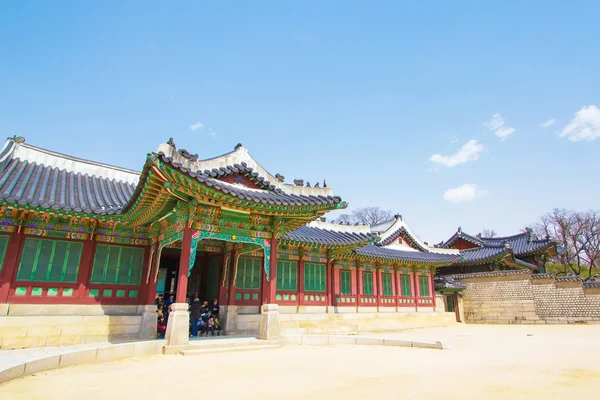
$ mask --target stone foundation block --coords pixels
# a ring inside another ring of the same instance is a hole
[[[17,366],[6,369],[2,371],[0,371],[0,384],[11,380],[14,379],[22,377],[24,375],[25,365],[26,364],[22,364]]]
[[[133,357],[134,353],[134,344],[119,344],[108,347],[98,348],[97,352],[97,356],[96,360],[99,362],[109,361],[116,360]]]
[[[383,345],[384,343],[384,339],[382,338],[373,338],[357,336],[356,339],[356,344],[359,345]]]
[[[28,362],[25,365],[24,375],[28,375],[47,370],[54,369],[58,368],[59,364],[60,356],[50,356],[43,358],[39,359]]]
[[[178,345],[184,345],[189,343],[189,320],[188,307],[187,303],[173,303],[171,312],[168,319],[167,328],[165,337],[169,346]]]
[[[90,349],[88,350],[84,350],[76,351],[72,353],[64,354],[60,356],[59,367],[64,367],[81,364],[88,363],[95,363],[97,354],[97,349]]]
[[[275,340],[281,338],[281,330],[279,318],[278,304],[266,304],[262,306],[261,314],[260,327],[259,335],[261,339],[268,340]]]

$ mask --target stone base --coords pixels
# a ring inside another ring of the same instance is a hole
[[[189,322],[188,303],[174,303],[170,306],[172,310],[169,315],[168,320],[165,338],[168,346],[179,345],[184,345],[189,343]]]
[[[276,304],[266,304],[262,306],[262,310],[260,325],[259,335],[260,339],[267,340],[276,340],[281,338],[281,331],[279,315],[279,306]]]
[[[142,318],[140,326],[140,332],[139,339],[157,339],[157,307],[154,305],[148,305],[146,306],[139,306],[139,308],[144,307],[142,314]]]
[[[233,305],[223,306],[223,308],[226,308],[225,313],[225,321],[220,321],[224,323],[224,327],[226,335],[233,335],[237,334],[237,325],[238,313],[237,306]]]

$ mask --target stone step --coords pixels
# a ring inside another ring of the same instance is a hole
[[[260,340],[254,337],[238,338],[224,338],[191,339],[188,345],[164,346],[163,354],[168,355],[172,355],[181,354],[182,351],[202,350],[213,349],[229,348],[248,347],[253,347],[265,345],[284,345],[284,340]]]
[[[277,349],[283,346],[279,344],[262,344],[260,345],[234,346],[230,347],[207,348],[193,349],[188,349],[180,350],[179,353],[184,356],[196,356],[200,355],[213,353],[232,352],[251,351],[256,350],[264,350]]]

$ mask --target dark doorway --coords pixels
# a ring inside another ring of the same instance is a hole
[[[186,289],[186,297],[194,298],[198,297],[201,301],[206,300],[211,301],[219,296],[219,282],[223,260],[223,255],[220,253],[213,253],[201,251],[197,251],[194,265],[188,278],[188,286]],[[177,282],[181,250],[176,248],[164,248],[161,254],[157,288],[157,294],[164,294],[166,299],[171,294],[175,295],[178,290]]]

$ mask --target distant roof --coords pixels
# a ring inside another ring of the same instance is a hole
[[[462,239],[467,241],[480,248],[492,248],[507,247],[511,249],[515,257],[520,257],[529,255],[544,251],[557,244],[549,238],[538,239],[530,228],[524,232],[510,236],[487,238],[467,234],[459,227],[456,233],[438,248],[450,248],[457,240]]]
[[[377,246],[373,244],[370,244],[355,250],[358,255],[370,258],[377,258],[402,262],[413,262],[427,264],[440,264],[447,263],[449,264],[460,259],[460,255],[456,254],[441,254],[428,252],[400,250]]]
[[[351,226],[341,225],[317,221],[314,221],[294,231],[284,234],[281,239],[287,241],[305,243],[312,243],[321,245],[340,246],[355,245],[374,241],[377,237],[375,234],[371,233],[368,226]]]

